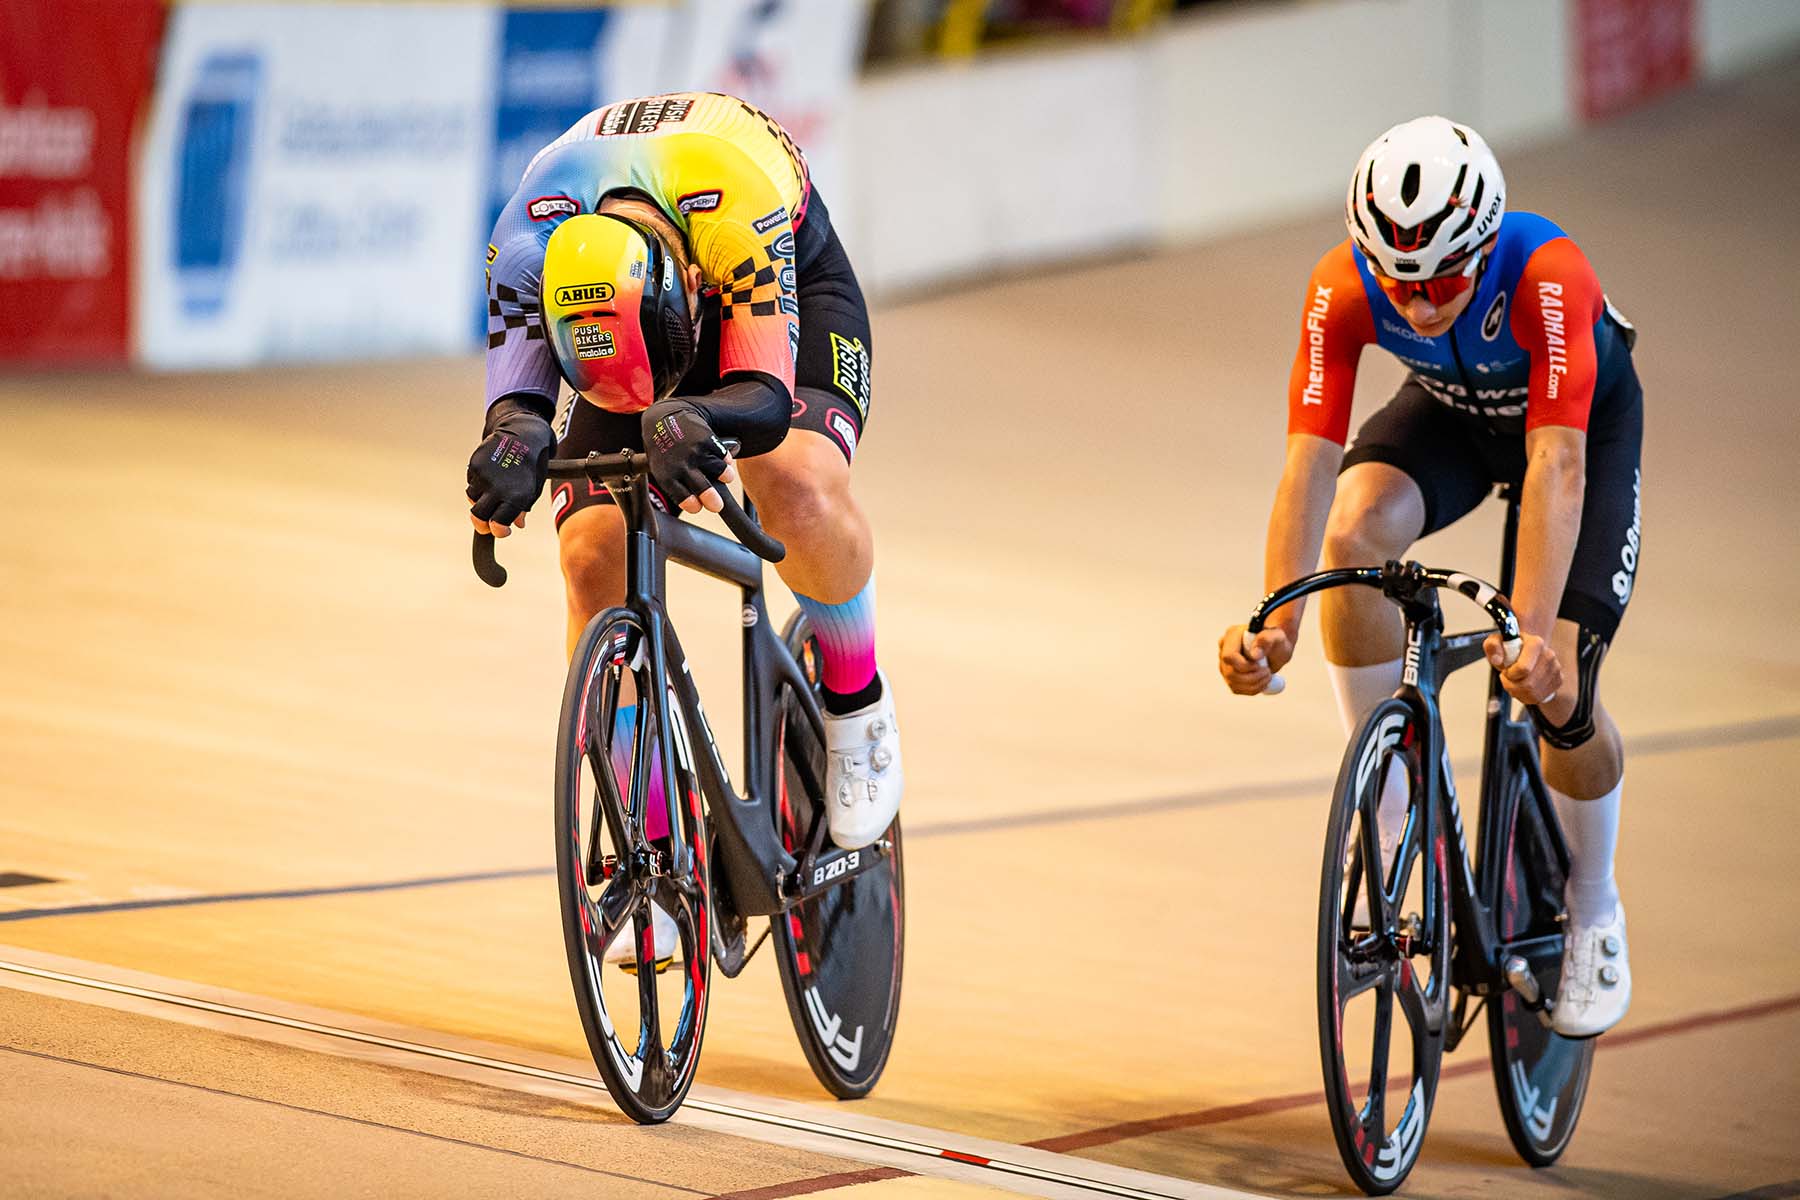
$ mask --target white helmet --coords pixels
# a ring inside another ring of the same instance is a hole
[[[1466,269],[1475,250],[1497,230],[1505,210],[1505,188],[1501,171],[1489,147],[1475,131],[1440,116],[1425,116],[1394,126],[1372,142],[1359,159],[1348,193],[1346,222],[1352,240],[1379,272],[1396,279],[1426,279]]]

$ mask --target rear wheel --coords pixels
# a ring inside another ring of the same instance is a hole
[[[622,608],[598,614],[580,637],[566,686],[557,749],[555,800],[556,857],[565,946],[578,1009],[592,1055],[610,1095],[626,1114],[642,1124],[664,1121],[679,1108],[694,1078],[705,1023],[710,966],[708,881],[704,822],[684,728],[651,669],[648,640],[637,618]],[[652,772],[660,769],[665,720],[675,753],[676,802],[667,837],[646,837],[647,808],[664,789],[650,787]],[[653,936],[653,905],[673,920],[677,945],[657,945]],[[624,963],[606,961],[607,951],[623,938],[636,949]]]
[[[1323,859],[1319,917],[1318,1004],[1321,1058],[1329,1116],[1342,1161],[1355,1184],[1371,1196],[1391,1192],[1403,1182],[1420,1153],[1435,1094],[1447,1026],[1450,975],[1449,896],[1444,833],[1438,820],[1427,845],[1422,729],[1409,705],[1388,699],[1371,711],[1350,744],[1336,785]],[[1404,771],[1411,795],[1403,834],[1390,869],[1382,866],[1376,812],[1383,781],[1391,768]]]
[[[884,836],[889,848],[869,847],[858,853],[882,855],[876,865],[772,918],[775,951],[791,1018],[806,1057],[819,1081],[838,1098],[851,1099],[869,1094],[884,1068],[892,1045],[900,999],[904,941],[904,877],[900,823],[897,818]],[[822,819],[822,788],[826,767],[824,748],[798,698],[785,686],[780,691],[773,723],[778,790],[775,817],[784,846],[798,858],[804,855],[815,819]],[[802,614],[796,613],[784,631],[784,639],[818,695],[818,649]]]
[[[1592,1068],[1595,1039],[1568,1040],[1548,1029],[1514,989],[1509,988],[1489,1003],[1490,1057],[1503,1118],[1515,1150],[1532,1166],[1548,1166],[1563,1153],[1573,1136]],[[1496,894],[1486,899],[1495,915],[1502,962],[1514,957],[1524,959],[1542,996],[1555,996],[1560,982],[1564,926],[1562,920],[1565,873],[1550,830],[1548,808],[1536,796],[1524,767],[1508,772],[1505,800],[1512,817],[1505,829]]]

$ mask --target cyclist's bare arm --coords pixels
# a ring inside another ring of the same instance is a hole
[[[1347,241],[1327,252],[1316,265],[1308,285],[1289,385],[1289,415],[1286,461],[1271,514],[1265,550],[1265,589],[1271,590],[1316,568],[1347,435],[1356,374],[1363,348],[1374,340],[1373,320]],[[1304,605],[1298,602],[1283,608],[1248,649],[1242,644],[1243,626],[1233,626],[1221,637],[1219,667],[1228,687],[1240,694],[1260,694],[1293,653]]]
[[[1532,354],[1526,437],[1527,466],[1521,495],[1517,574],[1513,599],[1524,641],[1519,660],[1501,675],[1507,690],[1524,704],[1543,704],[1562,686],[1562,671],[1549,647],[1578,536],[1586,485],[1586,428],[1597,378],[1593,329],[1606,303],[1590,264],[1571,240],[1559,237],[1538,248],[1522,273],[1511,322],[1516,340]],[[1489,657],[1494,660],[1498,646],[1489,646]]]
[[[1344,448],[1339,443],[1312,434],[1296,433],[1288,435],[1284,468],[1270,515],[1265,550],[1264,588],[1267,592],[1316,569]],[[1240,694],[1258,694],[1267,687],[1270,675],[1280,671],[1291,657],[1297,640],[1304,600],[1279,609],[1248,652],[1243,642],[1243,625],[1233,625],[1220,641],[1220,670],[1229,688]]]

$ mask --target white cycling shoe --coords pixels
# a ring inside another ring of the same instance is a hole
[[[1618,904],[1608,922],[1591,925],[1576,925],[1571,918],[1565,942],[1561,981],[1553,1010],[1553,1030],[1566,1038],[1589,1038],[1605,1032],[1621,1020],[1630,1005],[1631,983],[1623,906]]]
[[[651,926],[656,970],[659,974],[669,966],[680,947],[679,930],[673,917],[655,902],[650,902]],[[605,951],[604,962],[618,966],[626,972],[635,974],[638,968],[635,920],[622,929]]]
[[[833,842],[843,849],[857,849],[875,842],[893,821],[901,801],[904,779],[899,738],[891,687],[884,674],[878,673],[882,688],[880,699],[854,713],[842,716],[825,714],[827,770],[825,783],[828,827]]]

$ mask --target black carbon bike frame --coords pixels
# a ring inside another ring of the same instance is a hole
[[[782,846],[773,815],[779,784],[770,723],[782,686],[791,687],[820,746],[824,744],[823,714],[800,666],[770,624],[763,589],[762,560],[780,561],[786,551],[721,484],[716,490],[724,503],[720,514],[737,541],[666,515],[651,499],[647,456],[624,451],[550,462],[548,478],[606,485],[625,518],[627,583],[624,607],[636,616],[648,636],[653,673],[676,698],[685,728],[699,731],[694,765],[719,842],[718,861],[733,908],[741,918],[781,913],[879,865],[889,854],[885,839],[859,851],[845,851],[828,842],[823,806],[817,814],[798,858]],[[722,760],[663,597],[670,560],[742,589],[743,721],[746,793],[739,795]],[[676,733],[666,721],[660,729],[665,794],[672,828],[680,828]],[[503,586],[507,575],[495,560],[492,535],[475,535],[475,572],[493,587]],[[790,759],[811,794],[823,795],[823,783],[802,756]],[[718,922],[713,923],[713,952],[729,976],[743,965],[725,955]],[[691,871],[691,849],[673,838],[671,873]]]
[[[1504,835],[1514,818],[1505,784],[1511,772],[1521,767],[1528,786],[1518,802],[1535,805],[1561,873],[1568,872],[1568,852],[1539,769],[1536,729],[1501,686],[1498,672],[1490,670],[1480,789],[1480,829],[1473,869],[1442,727],[1438,698],[1444,680],[1453,672],[1485,660],[1483,643],[1490,630],[1447,634],[1436,590],[1449,587],[1484,607],[1503,639],[1516,645],[1518,623],[1504,593],[1511,589],[1516,563],[1517,495],[1505,488],[1507,507],[1499,589],[1465,574],[1391,561],[1382,567],[1336,569],[1311,574],[1271,593],[1258,605],[1246,627],[1251,635],[1263,629],[1268,613],[1306,595],[1338,586],[1359,585],[1378,588],[1401,608],[1406,630],[1402,683],[1395,696],[1415,708],[1425,740],[1421,753],[1429,788],[1422,845],[1434,845],[1438,820],[1448,821],[1457,849],[1449,880],[1454,929],[1450,981],[1460,993],[1444,1049],[1455,1049],[1476,1015],[1468,1010],[1469,996],[1489,997],[1509,987],[1547,1025],[1552,1004],[1537,984],[1537,975],[1560,969],[1562,935],[1505,942],[1499,935],[1495,909],[1503,869]]]

